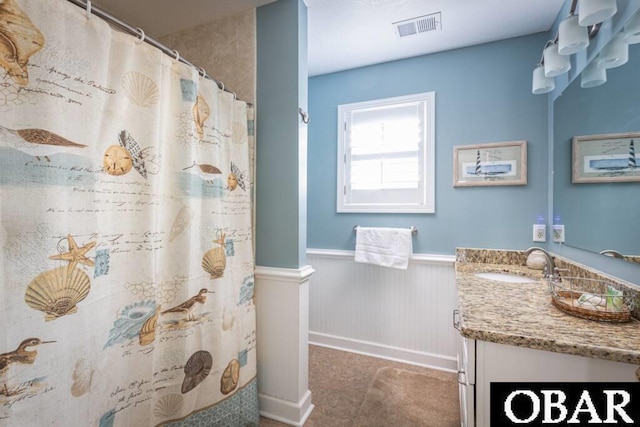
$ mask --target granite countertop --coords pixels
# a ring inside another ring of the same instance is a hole
[[[456,276],[459,308],[461,317],[461,334],[468,338],[498,343],[640,365],[640,321],[633,319],[629,322],[619,323],[600,322],[578,318],[563,312],[552,305],[546,282],[541,271],[532,270],[523,265],[503,264],[495,264],[483,262],[461,262],[459,259],[456,263]],[[516,283],[500,282],[475,276],[475,272],[505,272],[536,278],[535,283]]]

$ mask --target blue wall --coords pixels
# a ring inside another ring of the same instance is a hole
[[[306,185],[298,178],[306,176],[306,132],[302,132],[298,112],[298,106],[306,108],[307,95],[307,10],[303,0],[281,0],[258,8],[256,13],[257,47],[257,72],[256,139],[257,143],[256,202],[256,264],[261,266],[291,268],[298,268],[306,264]]]
[[[456,247],[471,247],[521,249],[531,246],[532,226],[538,215],[547,213],[548,136],[547,115],[547,96],[536,96],[531,94],[531,75],[548,35],[539,34],[313,77],[309,79],[309,111],[311,119],[308,138],[308,248],[353,250],[355,240],[353,225],[404,227],[417,226],[419,231],[414,240],[414,253],[453,254]],[[342,104],[430,91],[436,91],[436,214],[372,214],[336,213],[337,105]],[[512,140],[528,140],[528,184],[523,186],[453,188],[453,146]]]

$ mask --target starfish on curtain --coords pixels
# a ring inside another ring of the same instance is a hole
[[[81,263],[91,267],[95,265],[93,261],[85,256],[88,251],[96,245],[95,241],[87,243],[83,246],[79,247],[71,235],[67,235],[67,239],[69,248],[67,252],[56,255],[50,256],[50,260],[64,260],[69,262],[69,271],[73,269],[77,263]]]

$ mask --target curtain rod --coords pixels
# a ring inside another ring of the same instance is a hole
[[[208,75],[204,68],[195,66],[193,63],[180,56],[177,50],[171,49],[153,38],[147,35],[141,28],[133,26],[97,7],[93,6],[91,0],[66,0],[77,6],[87,10],[87,12],[95,15],[111,24],[115,24],[116,26],[137,37],[141,40],[157,48],[167,55],[173,57],[178,61],[194,68],[199,71],[200,75],[213,81],[223,91],[233,94],[235,99],[237,99],[236,93],[226,88],[223,83]]]

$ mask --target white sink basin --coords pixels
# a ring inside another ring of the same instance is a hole
[[[537,280],[530,278],[513,274],[507,273],[483,272],[479,273],[475,273],[476,276],[481,278],[498,281],[504,282],[515,283],[532,283],[537,281]]]

